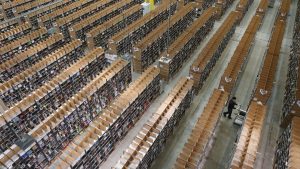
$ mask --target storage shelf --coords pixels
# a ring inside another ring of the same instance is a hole
[[[299,149],[300,143],[300,118],[298,117],[293,117],[293,118],[290,123],[281,134],[278,140],[277,139],[277,144],[274,161],[273,168],[276,169],[288,169],[297,168],[299,163],[300,163],[299,159],[300,153]]]
[[[74,140],[67,146],[62,154],[52,162],[49,168],[65,167],[78,168],[97,168],[107,157],[113,149],[116,143],[125,136],[130,129],[136,122],[140,116],[144,113],[154,99],[156,98],[160,91],[160,87],[159,68],[152,67],[147,70],[134,82],[112,103],[106,108],[100,116],[96,118],[80,136],[74,138]]]
[[[197,93],[201,89],[204,84],[205,81],[208,77],[210,73],[213,69],[216,63],[222,54],[231,38],[235,32],[235,29],[238,23],[239,19],[239,13],[235,12],[231,12],[224,22],[210,40],[198,56],[193,63],[190,68],[190,76],[194,79],[195,83],[194,84],[194,88]]]
[[[237,143],[236,148],[233,159],[232,158],[231,164],[231,168],[233,169],[248,168],[254,168],[256,158],[262,130],[264,124],[263,124],[266,116],[267,106],[259,104],[259,103],[252,101],[250,104],[242,130],[239,139]]]
[[[6,61],[13,58],[16,55],[21,53],[35,44],[40,41],[46,39],[49,35],[46,28],[40,28],[38,29],[33,31],[27,35],[21,37],[1,47],[0,48],[0,63],[2,64]]]
[[[205,153],[209,152],[209,144],[213,138],[219,119],[220,121],[220,116],[222,116],[222,111],[226,103],[229,96],[229,93],[219,90],[215,89],[212,94],[207,103],[204,109],[193,128],[191,133],[184,146],[181,152],[178,156],[175,164],[174,169],[190,168],[194,169],[198,168],[201,161],[205,159]]]
[[[123,12],[122,15],[118,15],[114,17],[100,25],[97,26],[92,29],[86,34],[87,36],[87,44],[90,49],[94,48],[95,47],[101,47],[106,49],[107,51],[108,47],[108,41],[111,37],[119,32],[143,16],[143,10],[141,5],[136,5],[131,8],[130,9]]]
[[[54,34],[43,40],[26,49],[13,57],[13,58],[6,60],[4,63],[0,64],[0,81],[6,81],[10,79],[31,66],[42,59],[47,55],[55,50],[61,45],[65,44],[62,34]]]
[[[189,107],[192,101],[193,93],[192,91],[193,81],[187,78],[181,78],[165,100],[143,127],[126,150],[124,152],[117,164],[113,167],[114,169],[129,168],[150,168],[151,164],[162,150],[169,136],[173,134],[175,128]]]
[[[144,16],[138,20],[134,22],[125,29],[124,29],[120,32],[114,35],[109,41],[108,48],[110,49],[108,50],[110,54],[121,55],[123,55],[127,53],[132,53],[133,47],[133,45],[143,38],[164,21],[169,18],[169,16],[173,15],[176,9],[177,9],[177,5],[176,1],[172,0],[170,5],[168,1],[163,1],[156,9],[148,13]]]
[[[282,110],[283,113],[281,119],[281,126],[284,127],[288,126],[293,116],[300,116],[299,105],[298,105],[300,98],[300,71],[299,67],[300,63],[299,57],[300,59],[300,34],[298,30],[300,29],[300,3],[298,3],[297,7],[297,11],[296,13],[294,29],[290,55],[289,56],[289,63],[287,77],[285,89],[284,100],[284,104]]]
[[[54,77],[72,64],[82,56],[83,56],[83,50],[81,41],[77,40],[74,40],[55,51],[46,56],[40,61],[25,70],[2,84],[0,84],[0,97],[6,106],[10,107],[12,106],[26,96]]]
[[[104,22],[109,20],[115,16],[119,15],[124,12],[129,10],[135,5],[136,5],[135,1],[128,0],[124,0],[110,6],[106,8],[105,9],[93,14],[70,27],[69,30],[71,38],[78,38],[84,41],[86,41],[86,33],[90,30],[96,26],[103,24]]]
[[[107,107],[128,85],[131,81],[131,65],[126,61],[119,59],[114,62],[108,67],[105,69],[83,88],[73,97],[71,98],[56,111],[53,115],[46,119],[38,126],[33,129],[30,134],[35,140],[35,145],[38,145],[38,151],[33,151],[33,146],[22,153],[31,154],[22,158],[18,158],[12,165],[13,167],[22,168],[31,167],[27,164],[34,164],[43,168],[44,168],[72,141],[75,136],[81,133],[81,131],[88,127],[90,123],[101,114],[103,109]]]
[[[141,73],[149,66],[156,61],[162,52],[166,50],[177,38],[180,34],[186,30],[189,25],[191,25],[195,18],[196,14],[195,3],[190,3],[185,6],[177,10],[173,16],[171,16],[169,20],[166,20],[140,41],[134,46],[133,57],[133,67],[134,71]]]
[[[50,81],[45,84],[26,97],[24,98],[13,107],[7,110],[2,114],[4,119],[6,120],[6,124],[0,127],[0,132],[4,140],[2,146],[1,144],[2,149],[6,149],[10,147],[17,139],[17,135],[20,135],[24,133],[27,133],[58,109],[58,108],[74,95],[98,74],[107,64],[106,60],[104,56],[103,50],[97,48],[84,57],[79,60],[73,65],[56,76]],[[8,125],[11,131],[5,132]]]
[[[190,57],[194,51],[197,47],[211,30],[212,30],[214,23],[216,19],[216,7],[211,7],[203,12],[203,14],[193,22],[191,26],[189,26],[187,30],[183,32],[169,48],[169,50],[161,54],[161,58],[159,60],[159,67],[160,65],[162,80],[169,81],[180,69],[183,65]]]

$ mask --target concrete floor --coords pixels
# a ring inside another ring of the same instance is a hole
[[[255,0],[236,31],[219,61],[217,63],[213,71],[200,92],[195,98],[189,110],[180,122],[179,126],[177,126],[173,135],[168,140],[164,149],[153,163],[151,169],[167,169],[172,168],[178,155],[181,151],[197,119],[200,115],[210,96],[214,88],[218,87],[219,81],[235,49],[257,8],[260,0]],[[284,91],[285,80],[286,72],[288,64],[288,59],[289,47],[291,40],[294,17],[289,17],[284,41],[282,47],[282,51],[279,63],[279,67],[276,77],[278,80],[275,85],[273,95],[270,100],[269,111],[262,135],[262,143],[259,148],[259,152],[256,167],[261,169],[272,168],[272,161],[263,159],[273,159],[274,149],[279,130],[279,122]],[[256,36],[255,42],[248,57],[248,62],[244,69],[238,86],[235,94],[242,109],[246,109],[251,98],[251,93],[255,86],[255,81],[263,60],[270,36],[278,8],[280,4],[277,0],[273,8],[270,8],[267,13],[260,29]],[[126,149],[145,123],[151,116],[159,106],[162,101],[166,98],[168,93],[174,86],[181,76],[188,76],[189,67],[216,30],[222,23],[230,11],[234,10],[237,2],[236,0],[224,17],[216,23],[213,30],[200,46],[194,54],[183,67],[176,77],[164,86],[164,92],[155,100],[151,106],[127,135],[115,148],[115,149],[108,158],[108,160],[101,165],[100,168],[110,168],[116,164],[124,150]],[[210,169],[222,169],[229,165],[234,148],[234,143],[240,128],[232,124],[232,120],[221,118],[218,128],[215,134],[215,140],[213,146],[206,159],[206,162],[203,168]],[[294,0],[291,9],[291,15],[295,16],[296,1]],[[138,74],[134,74],[134,77],[138,77]]]

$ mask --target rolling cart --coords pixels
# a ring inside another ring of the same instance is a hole
[[[237,125],[242,126],[246,117],[246,111],[241,109],[241,106],[239,106],[239,108],[235,109],[239,111],[238,112],[234,120],[233,119],[233,123]]]

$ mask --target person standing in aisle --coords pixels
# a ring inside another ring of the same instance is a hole
[[[236,97],[232,97],[232,100],[231,98],[228,104],[228,108],[227,112],[224,112],[223,114],[225,118],[228,113],[228,118],[231,119],[232,119],[231,114],[232,114],[232,110],[235,109],[236,104],[237,105],[236,101]]]

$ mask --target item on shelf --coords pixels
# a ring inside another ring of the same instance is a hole
[[[108,105],[98,117],[86,128],[84,132],[77,136],[51,164],[48,168],[69,168],[67,167],[76,168],[99,168],[99,166],[108,156],[118,141],[123,138],[130,129],[137,121],[142,114],[147,110],[151,103],[160,93],[160,84],[159,69],[156,67],[150,67],[119,96],[115,101]]]
[[[25,97],[30,93],[38,88],[61,72],[81,57],[84,53],[82,43],[80,40],[74,40],[48,55],[40,61],[30,67],[19,74],[1,84],[0,85],[0,97],[6,106],[10,107]]]
[[[195,3],[190,3],[185,6],[177,10],[174,15],[171,16],[169,20],[166,20],[135,45],[133,49],[133,70],[140,73],[142,72],[149,66],[157,60],[161,53],[167,49],[177,38],[180,34],[186,30],[189,25],[194,21],[196,13],[195,8]]]
[[[151,164],[162,150],[169,136],[172,135],[176,126],[184,115],[187,110],[190,106],[192,99],[193,95],[192,88],[193,84],[193,80],[186,78],[181,78],[165,100],[144,126],[134,139],[127,149],[123,153],[122,157],[115,166],[114,169],[137,168],[143,169],[146,168],[150,168]]]
[[[107,64],[104,54],[103,49],[97,48],[89,53],[74,64],[70,67],[59,74],[46,83],[24,98],[14,106],[4,112],[2,115],[6,122],[5,126],[0,126],[1,140],[1,148],[6,149],[16,142],[21,134],[27,133],[58,109],[62,104],[63,104],[70,98],[74,96],[77,92],[93,79]]]
[[[108,48],[108,40],[114,35],[134,22],[139,19],[143,16],[143,10],[141,5],[136,5],[134,6],[128,10],[123,12],[122,15],[118,15],[105,22],[104,23],[93,28],[86,34],[87,38],[87,44],[89,48],[89,49],[93,49],[95,47],[101,47],[107,50]]]
[[[161,58],[159,60],[159,66],[161,70],[160,73],[163,80],[168,81],[178,72],[183,65],[190,57],[194,51],[206,36],[212,29],[216,18],[216,7],[211,7],[203,12],[203,14],[193,22],[191,26],[188,27],[186,31],[181,34],[176,40],[168,49],[168,50],[161,54]]]
[[[217,125],[219,120],[222,113],[221,113],[227,101],[229,94],[223,91],[215,89],[212,94],[201,115],[198,119],[190,135],[181,152],[178,156],[174,168],[176,169],[187,168],[196,169],[203,161],[205,157],[205,153],[210,149],[208,145],[213,141],[213,136]]]
[[[277,139],[277,144],[274,161],[273,166],[274,169],[285,169],[289,168],[291,169],[299,167],[300,161],[299,162],[300,153],[299,149],[300,145],[300,117],[293,117],[290,124],[287,127],[281,134],[278,140]]]
[[[231,12],[223,23],[218,29],[217,31],[202,50],[191,66],[190,69],[190,77],[192,77],[194,81],[194,88],[196,93],[198,93],[201,88],[208,77],[210,73],[213,69],[216,63],[222,54],[234,33],[240,17],[240,13],[235,11],[236,12]]]
[[[164,1],[157,7],[155,9],[138,20],[134,22],[120,32],[116,34],[111,38],[109,39],[108,50],[110,54],[119,55],[123,55],[127,53],[132,53],[132,51],[133,45],[143,38],[158,26],[164,21],[168,19],[170,16],[174,14],[177,8],[177,2],[174,0],[169,1]]]
[[[239,80],[241,73],[241,72],[246,64],[246,60],[248,59],[248,55],[255,39],[256,32],[257,32],[260,26],[262,21],[262,17],[258,15],[254,15],[256,16],[253,16],[244,34],[234,52],[234,53],[223,74],[220,81],[219,88],[231,94],[233,90],[236,85],[238,80]]]
[[[64,39],[62,34],[53,34],[44,40],[39,42],[23,51],[12,58],[7,60],[1,64],[0,65],[0,81],[6,81],[23,71],[42,59],[42,58],[58,48],[59,47],[65,43]]]
[[[262,104],[266,105],[268,100],[272,93],[273,84],[275,80],[275,75],[280,53],[281,45],[282,43],[285,30],[286,22],[282,20],[277,20],[275,24],[272,32],[271,39],[268,46],[269,47],[266,54],[265,58],[258,80],[254,94],[254,100],[256,100],[262,102]]]
[[[261,133],[266,112],[266,106],[260,104],[256,102],[252,101],[250,104],[242,130],[236,146],[236,148],[233,159],[231,163],[231,169],[250,168],[254,168],[254,166],[257,154]]]

